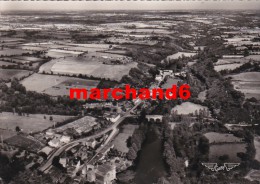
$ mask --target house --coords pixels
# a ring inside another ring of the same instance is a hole
[[[60,142],[65,143],[69,143],[71,139],[69,136],[62,136],[60,140]]]
[[[65,158],[61,158],[60,157],[59,162],[65,169],[67,165],[67,159]]]
[[[61,144],[59,139],[54,139],[48,142],[49,147],[50,146],[55,148],[60,147]]]
[[[97,167],[96,176],[96,183],[99,184],[112,184],[113,180],[117,179],[116,178],[116,168],[114,164],[110,163],[105,163],[107,164],[100,165]]]
[[[52,148],[48,146],[45,147],[37,153],[43,153],[47,155],[48,156],[49,156],[53,149],[54,148]]]
[[[122,116],[120,114],[116,115],[118,114],[114,114],[109,117],[106,117],[106,119],[114,123],[115,122]]]
[[[85,143],[85,145],[94,149],[97,144],[97,141],[95,139],[91,139]]]

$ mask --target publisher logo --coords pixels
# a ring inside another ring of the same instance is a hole
[[[212,171],[216,172],[221,171],[225,171],[223,170],[229,171],[236,167],[240,165],[240,163],[224,163],[224,165],[220,166],[219,167],[217,163],[202,163],[202,165],[206,167]]]

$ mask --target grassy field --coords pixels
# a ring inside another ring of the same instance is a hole
[[[72,116],[51,115],[37,114],[31,114],[27,117],[28,116],[20,116],[16,114],[14,116],[13,113],[3,112],[1,113],[0,114],[0,128],[2,129],[6,129],[10,130],[15,131],[16,126],[19,126],[23,131],[28,133],[41,131],[46,129],[53,125],[55,121],[56,122],[62,122],[67,119],[71,118]],[[53,121],[50,121],[49,118],[51,116],[53,117]],[[46,116],[46,119],[44,119],[44,116]]]
[[[69,95],[69,89],[72,88],[86,88],[88,89],[96,87],[99,83],[99,81],[95,80],[80,79],[78,78],[62,76],[52,75],[34,74],[29,77],[21,81],[21,82],[26,88],[28,90],[40,92],[48,94],[52,96],[65,95]]]
[[[117,65],[108,65],[104,64],[101,62],[96,58],[88,57],[90,58],[78,58],[72,57],[74,58],[67,58],[62,61],[61,60],[57,60],[51,61],[41,66],[40,71],[41,72],[46,71],[44,72],[48,72],[52,71],[55,74],[81,74],[89,76],[92,76],[100,78],[108,78],[114,80],[120,81],[123,76],[128,74],[131,68],[136,67],[137,67],[137,63],[136,62],[132,62],[127,64]]]
[[[242,73],[234,75],[230,75],[228,76],[232,78],[232,84],[233,84],[235,89],[245,94],[246,98],[256,97],[254,98],[260,99],[260,72],[244,72],[246,73]]]
[[[174,85],[177,85],[178,81],[182,81],[181,80],[177,78],[171,78],[173,77],[167,79],[167,80],[162,86],[163,89],[171,88],[173,84]]]
[[[127,140],[131,135],[132,137],[132,135],[134,131],[138,126],[139,125],[132,125],[128,124],[130,125],[124,125],[123,128],[122,132],[119,133],[113,142],[115,150],[116,149],[124,153],[127,153],[129,149],[128,150],[127,144]]]
[[[219,156],[228,155],[229,157],[228,162],[240,162],[240,159],[241,158],[237,157],[237,153],[241,152],[245,153],[246,151],[246,144],[237,143],[235,144],[228,144],[214,145],[210,145],[209,154],[209,161],[211,162],[215,162],[219,161]]]
[[[0,135],[2,136],[3,140],[7,139],[16,135],[16,132],[14,131],[2,129],[0,129]]]
[[[176,111],[177,109],[178,114],[186,114],[186,115],[191,113],[195,113],[196,109],[199,113],[200,108],[201,110],[205,109],[208,110],[208,108],[201,105],[196,104],[189,102],[185,102],[180,105],[178,105],[172,109],[172,110]]]
[[[182,52],[178,52],[178,53],[171,55],[167,57],[167,60],[172,59],[177,59],[183,57],[191,57],[196,55],[197,53]]]
[[[9,62],[1,61],[0,62],[0,66],[5,66],[3,65],[8,66],[13,65],[17,65],[17,64]]]
[[[5,56],[20,55],[24,53],[25,53],[29,52],[30,54],[30,51],[19,49],[5,49],[0,51],[0,57],[1,55]]]
[[[25,76],[29,76],[31,72],[27,70],[11,69],[0,69],[0,79],[5,80],[14,79],[12,78],[17,78],[19,79]]]
[[[260,162],[260,137],[259,136],[255,136],[257,137],[254,137],[254,145],[256,150],[255,159],[256,160]]]
[[[227,70],[234,70],[234,69],[239,67],[243,65],[242,63],[236,63],[232,64],[226,64],[214,66],[215,71],[220,72],[218,71]]]
[[[236,137],[232,134],[217,133],[215,132],[209,132],[203,135],[209,140],[209,143],[223,143],[230,142],[228,143],[233,142],[243,142],[241,138]]]

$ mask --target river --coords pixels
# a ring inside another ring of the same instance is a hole
[[[162,147],[162,141],[157,135],[154,129],[150,128],[151,129],[147,132],[147,136],[145,141],[142,147],[139,160],[136,167],[136,173],[135,178],[134,180],[136,184],[151,184],[157,182],[158,178],[162,177],[167,175],[166,169],[164,164],[162,152],[163,152]]]

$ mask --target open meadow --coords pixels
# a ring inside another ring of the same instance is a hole
[[[198,114],[199,112],[199,110],[204,110],[202,109],[208,110],[208,108],[198,104],[196,104],[189,102],[185,102],[180,105],[175,106],[172,110],[172,111],[176,111],[177,109],[177,113],[180,114],[188,115],[188,114],[192,113],[194,114],[197,109]]]
[[[223,133],[211,132],[207,132],[209,133],[205,133],[204,135],[209,141],[209,143],[223,143],[238,142],[242,142],[244,141],[240,138],[236,137],[232,134]]]
[[[27,90],[39,92],[51,95],[52,96],[58,96],[69,95],[69,89],[72,88],[88,88],[86,89],[95,88],[99,83],[99,81],[97,80],[79,79],[79,78],[63,76],[51,75],[36,74],[36,73],[21,81],[21,83],[25,86]]]
[[[26,116],[19,116],[19,115],[7,112],[4,112],[0,113],[0,127],[1,129],[5,129],[15,131],[16,126],[19,126],[22,131],[28,133],[41,131],[46,129],[50,127],[55,123],[53,122],[62,122],[70,118],[72,118],[72,116],[53,115],[37,114],[29,114],[29,116],[25,115]],[[53,120],[51,122],[50,117],[51,115],[53,118]],[[45,119],[44,120],[44,115],[47,118]]]
[[[234,75],[230,75],[227,77],[231,77],[232,83],[234,85],[234,89],[235,89],[244,93],[246,98],[256,97],[254,98],[259,99],[260,99],[260,72],[245,72],[243,73],[242,73]]]

